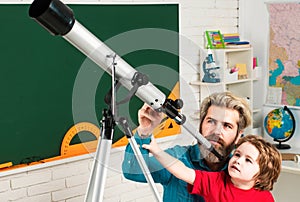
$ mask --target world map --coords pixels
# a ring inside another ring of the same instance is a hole
[[[285,105],[300,106],[300,3],[268,3],[269,17],[270,28],[269,47],[269,86],[282,88],[282,97],[281,104]]]

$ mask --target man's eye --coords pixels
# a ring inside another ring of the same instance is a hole
[[[225,124],[225,127],[231,129],[233,128],[232,125],[228,124]]]
[[[215,123],[216,121],[212,119],[208,119],[208,121],[206,122],[211,123]]]

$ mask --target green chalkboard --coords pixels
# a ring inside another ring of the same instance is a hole
[[[11,161],[14,165],[59,156],[61,143],[66,132],[76,123],[85,121],[98,125],[102,117],[102,110],[107,107],[103,100],[111,85],[111,77],[60,36],[53,36],[28,16],[29,5],[14,5],[2,4],[0,8],[0,46],[1,50],[0,61],[0,125],[1,129],[0,154],[0,164]],[[166,75],[159,72],[160,68],[168,67],[178,73],[179,67],[179,36],[164,37],[164,33],[173,32],[178,33],[179,27],[178,4],[129,4],[121,5],[117,4],[89,5],[72,4],[68,5],[73,11],[76,19],[96,36],[135,68],[150,73],[149,79],[167,95],[178,80],[178,76]],[[133,127],[137,124],[137,111],[143,103],[136,97],[118,111],[121,113],[126,112]],[[77,140],[71,144],[75,144],[89,139],[87,134],[79,134]],[[123,135],[117,128],[113,141],[120,139]],[[118,95],[119,100],[125,95],[127,91],[121,89]],[[155,46],[162,46],[166,48],[157,48]]]

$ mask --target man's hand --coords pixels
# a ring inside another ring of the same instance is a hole
[[[159,112],[154,111],[150,106],[145,103],[142,107],[138,112],[138,117],[139,125],[137,129],[139,136],[144,138],[149,136],[153,131],[160,123],[163,117],[163,114]]]

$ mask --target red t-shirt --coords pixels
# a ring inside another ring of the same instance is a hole
[[[223,171],[219,172],[210,172],[198,170],[195,170],[196,176],[195,180],[193,185],[188,184],[188,189],[189,193],[194,194],[202,195],[206,202],[253,202],[253,201],[258,202],[274,202],[274,199],[270,191],[261,191],[253,188],[246,190],[240,189],[234,186],[230,179],[230,176]]]

